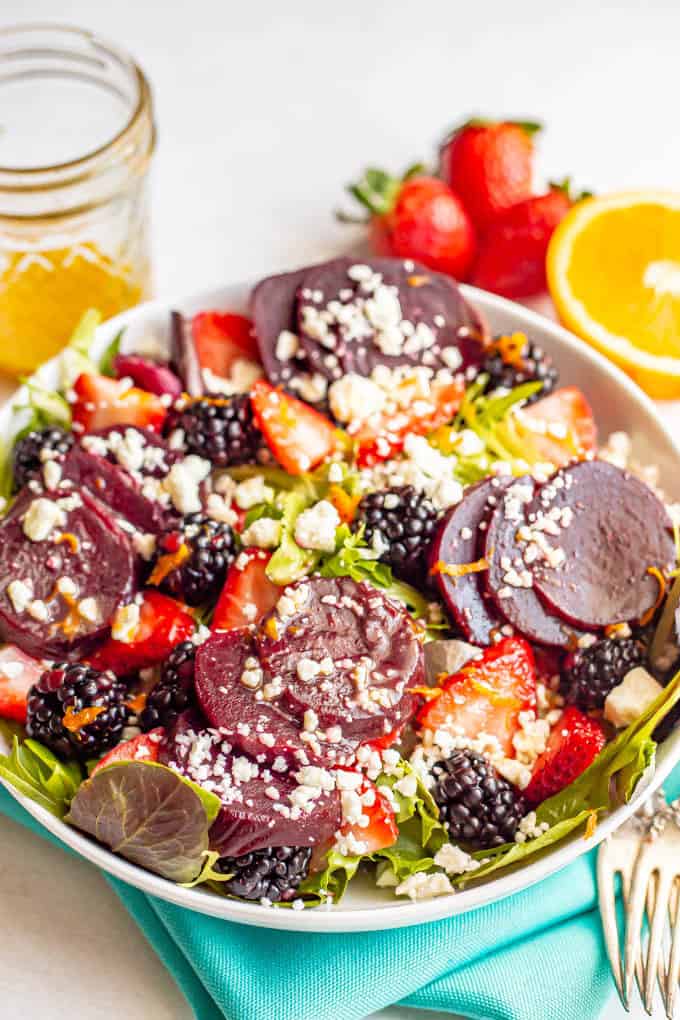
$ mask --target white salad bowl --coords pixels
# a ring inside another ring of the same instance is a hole
[[[355,878],[340,905],[298,911],[227,899],[200,888],[186,889],[128,862],[61,821],[4,782],[4,786],[27,811],[62,842],[111,875],[155,897],[201,913],[246,924],[294,931],[348,932],[386,929],[418,924],[469,911],[523,890],[573,862],[620,826],[667,777],[680,759],[680,727],[659,749],[655,763],[642,778],[631,801],[604,816],[589,839],[579,832],[530,860],[476,885],[472,880],[463,890],[442,897],[418,902],[396,898],[391,890],[377,889],[371,881]],[[657,464],[662,484],[670,500],[680,500],[680,449],[662,424],[652,402],[620,370],[565,329],[519,305],[470,287],[463,287],[464,295],[482,311],[493,333],[523,330],[552,355],[561,373],[561,382],[580,386],[594,409],[601,439],[620,429],[631,436],[633,457],[641,464]],[[147,303],[106,322],[98,332],[94,354],[101,354],[119,331],[125,327],[123,350],[134,350],[154,339],[163,346],[169,333],[169,312],[173,307],[187,314],[213,307],[246,312],[252,284],[234,284],[183,299]],[[0,409],[0,439],[8,435],[12,412],[18,393]],[[58,382],[58,366],[55,358],[40,369],[41,378],[52,388]]]

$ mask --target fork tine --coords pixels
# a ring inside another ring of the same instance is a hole
[[[601,919],[607,953],[612,973],[619,997],[623,1004],[623,980],[621,968],[619,934],[617,920],[615,897],[615,879],[618,870],[615,865],[611,836],[601,845],[597,859],[597,878],[598,896]]]
[[[656,888],[653,905],[649,914],[650,924],[650,933],[646,960],[643,965],[644,977],[644,986],[643,1001],[645,1009],[648,1015],[652,1016],[655,987],[658,975],[661,956],[662,939],[666,921],[668,900],[673,879],[667,870],[663,869],[657,872]]]
[[[630,889],[630,893],[627,899],[625,947],[624,952],[624,967],[623,1000],[625,1008],[629,1009],[630,1000],[637,959],[641,951],[642,924],[651,870],[649,863],[649,845],[643,845],[636,859]]]
[[[671,892],[669,907],[669,917],[672,934],[669,962],[664,985],[662,989],[666,1016],[672,1020],[680,977],[680,919],[679,915],[680,895],[678,884],[680,880],[676,877]]]

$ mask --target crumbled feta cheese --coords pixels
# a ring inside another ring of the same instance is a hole
[[[72,578],[66,576],[62,576],[57,581],[56,587],[58,592],[63,595],[72,597],[76,595],[78,590],[76,585]]]
[[[95,623],[99,622],[100,616],[99,607],[96,598],[92,597],[87,597],[78,602],[78,613],[86,622]]]
[[[259,474],[238,484],[235,490],[234,498],[237,505],[240,509],[248,510],[259,504],[268,502],[273,498],[274,494],[273,490],[265,484],[264,478]]]
[[[143,559],[148,561],[153,557],[156,547],[156,537],[151,533],[145,533],[136,531],[131,535],[133,548]]]
[[[310,732],[314,732],[318,729],[319,723],[317,714],[311,709],[307,709],[303,716],[303,726],[305,731]]]
[[[30,579],[24,581],[16,579],[10,582],[6,589],[7,595],[11,602],[15,612],[20,613],[24,612],[31,601],[33,597],[33,588]]]
[[[387,397],[386,392],[372,380],[354,373],[349,373],[331,384],[328,395],[331,409],[336,420],[346,424],[355,421],[360,421],[383,410]]]
[[[129,604],[119,607],[113,618],[111,633],[113,639],[125,643],[129,643],[134,640],[135,633],[139,624],[140,616],[140,606],[136,603],[129,603]]]
[[[334,461],[330,466],[328,472],[328,481],[332,484],[340,484],[343,480],[343,470],[341,464]]]
[[[549,826],[548,822],[538,823],[535,811],[530,811],[520,822],[515,837],[515,843],[523,843],[528,840],[537,838],[548,830]]]
[[[471,857],[469,854],[458,847],[449,843],[445,843],[437,852],[434,857],[434,863],[443,869],[449,875],[458,875],[474,871],[480,867],[480,862]]]
[[[331,502],[322,500],[300,514],[295,523],[295,541],[303,548],[332,552],[335,547],[335,533],[340,524],[340,518],[338,512]]]
[[[395,890],[396,895],[408,896],[415,901],[427,899],[451,893],[454,891],[448,876],[440,872],[429,874],[422,872],[416,872],[398,885]]]
[[[394,785],[394,789],[403,796],[407,798],[411,798],[415,796],[417,791],[417,778],[415,774],[411,773],[407,773],[404,777],[397,781]]]
[[[47,605],[42,599],[35,599],[28,604],[26,612],[36,620],[40,622],[46,622],[49,616]]]
[[[62,475],[62,470],[60,464],[54,460],[49,460],[44,464],[42,472],[45,485],[48,490],[55,490],[59,485]]]
[[[50,535],[54,528],[63,526],[65,519],[64,513],[58,503],[43,497],[34,499],[24,517],[22,525],[24,533],[29,540],[36,542],[45,541]]]
[[[626,727],[637,719],[661,693],[662,687],[647,670],[640,666],[632,669],[625,675],[621,683],[614,687],[605,700],[604,711],[604,718],[618,728]]]
[[[199,486],[201,482],[207,478],[211,470],[210,461],[192,454],[173,465],[162,484],[164,490],[169,494],[175,508],[182,514],[197,513],[202,509]]]
[[[275,351],[276,358],[281,361],[288,361],[295,357],[298,352],[299,346],[299,341],[296,334],[288,330],[284,330],[278,335]]]
[[[263,517],[255,521],[242,533],[241,538],[244,545],[249,546],[253,546],[265,549],[274,548],[279,544],[281,531],[281,526],[280,521],[270,518]]]

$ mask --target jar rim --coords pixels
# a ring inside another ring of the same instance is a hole
[[[150,84],[142,69],[128,52],[92,31],[63,23],[53,22],[26,22],[0,27],[0,42],[3,37],[24,32],[45,31],[60,32],[83,39],[106,52],[124,65],[135,77],[138,95],[136,104],[122,127],[106,142],[87,153],[74,159],[51,165],[24,167],[0,166],[0,175],[22,179],[27,182],[38,179],[42,175],[68,175],[72,171],[87,174],[86,165],[98,162],[100,158],[118,147],[128,136],[133,134],[139,122],[147,112],[152,115],[152,94]]]

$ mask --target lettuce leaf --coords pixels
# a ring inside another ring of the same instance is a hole
[[[97,367],[91,356],[91,349],[96,336],[96,331],[102,320],[102,315],[97,309],[89,308],[82,316],[62,353],[60,360],[60,384],[62,391],[68,390],[81,373],[97,371]]]
[[[16,731],[11,734],[11,742],[9,754],[5,755],[0,754],[0,777],[10,784],[22,794],[50,812],[58,818],[64,817],[83,780],[83,776],[80,766],[75,763],[63,763],[47,748],[38,742],[31,739],[22,740]]]
[[[310,903],[339,902],[342,898],[350,881],[355,875],[361,862],[362,858],[357,856],[345,857],[333,849],[327,856],[326,869],[312,874],[300,885],[300,896]]]
[[[266,574],[273,583],[284,586],[302,578],[314,569],[319,559],[319,553],[304,549],[298,545],[293,536],[295,522],[299,514],[311,504],[309,493],[301,489],[294,489],[287,493],[280,502],[281,510],[281,539],[266,568]]]
[[[208,847],[208,832],[220,808],[219,798],[197,786],[166,766],[156,763],[138,761],[115,763],[101,770],[83,782],[71,803],[66,821],[108,846],[115,853],[170,880],[180,883],[192,882],[201,872]]]
[[[121,329],[107,347],[102,355],[98,366],[100,374],[111,377],[115,377],[114,365],[115,359],[120,350],[122,339],[126,330]]]

